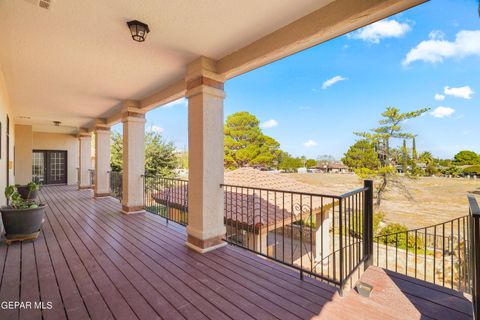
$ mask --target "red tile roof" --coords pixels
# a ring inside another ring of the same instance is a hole
[[[277,228],[302,219],[307,219],[324,208],[324,214],[327,215],[334,196],[326,193],[324,189],[297,181],[281,174],[262,171],[251,168],[241,168],[230,172],[225,173],[225,219],[227,224],[251,228],[253,226],[257,228],[267,226]],[[188,189],[185,185],[161,190],[155,193],[153,197],[157,203],[184,210],[188,208]]]

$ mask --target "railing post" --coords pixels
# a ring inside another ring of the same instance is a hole
[[[340,289],[339,291],[340,295],[343,295],[344,277],[344,257],[343,250],[344,252],[343,244],[343,240],[345,229],[344,231],[343,222],[343,198],[339,198],[339,228],[340,232],[339,243],[339,277]],[[334,268],[336,267],[334,264]]]
[[[472,195],[468,195],[468,197],[470,208],[470,217],[471,221],[470,226],[471,226],[470,235],[470,248],[471,250],[470,255],[471,259],[470,264],[471,269],[472,287],[473,319],[480,319],[479,308],[480,286],[480,218],[480,209],[475,197]]]
[[[366,259],[364,265],[365,270],[373,264],[373,180],[364,180],[364,186],[366,189],[364,194],[363,213],[363,234],[364,256]]]

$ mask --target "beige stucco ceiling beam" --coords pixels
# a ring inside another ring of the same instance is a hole
[[[164,105],[171,102],[184,97],[186,92],[185,78],[175,82],[174,82],[166,87],[144,98],[139,101],[140,105],[140,109],[141,109],[147,112],[161,105]]]
[[[429,0],[337,0],[313,12],[228,55],[219,60],[217,64],[218,72],[229,79],[300,51],[342,35],[369,24],[403,11],[412,7],[428,1]]]

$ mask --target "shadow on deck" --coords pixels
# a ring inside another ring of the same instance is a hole
[[[231,245],[203,255],[187,249],[184,244],[186,237],[184,229],[171,223],[167,226],[163,218],[148,213],[125,216],[120,213],[120,203],[111,197],[93,200],[89,190],[78,191],[72,186],[43,187],[40,198],[48,204],[46,221],[40,236],[35,242],[16,243],[9,246],[0,243],[0,319],[202,319],[413,319],[471,319],[471,303],[456,292],[376,268],[371,268],[362,276],[362,280],[375,286],[372,295],[368,300],[351,291],[340,297],[336,292],[336,288],[309,278],[299,281],[298,273]]]

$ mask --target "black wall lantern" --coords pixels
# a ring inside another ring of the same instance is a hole
[[[140,42],[146,41],[145,40],[146,36],[149,31],[150,31],[148,25],[137,20],[133,20],[133,21],[126,22],[130,30],[133,40]]]

